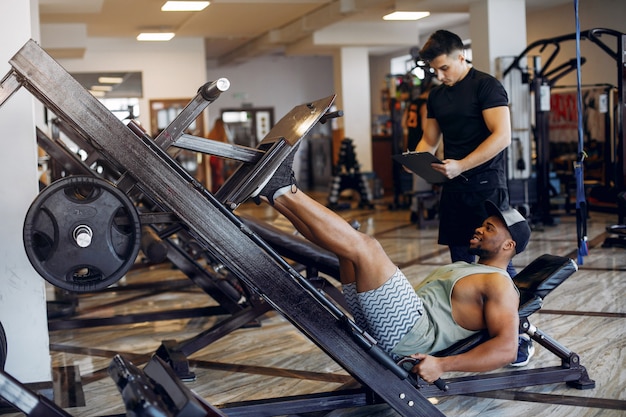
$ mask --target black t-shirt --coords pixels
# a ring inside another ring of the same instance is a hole
[[[480,145],[491,133],[487,127],[482,115],[482,111],[491,108],[508,105],[508,96],[501,83],[489,74],[470,68],[468,74],[459,82],[452,86],[440,85],[436,87],[430,92],[427,105],[428,117],[436,119],[443,134],[444,152],[444,158],[459,160],[465,157]],[[492,159],[483,164],[468,171],[463,174],[469,180],[456,179],[445,184],[444,188],[450,191],[468,191],[498,188],[506,188],[505,163],[504,150]]]

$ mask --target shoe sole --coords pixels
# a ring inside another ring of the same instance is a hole
[[[272,178],[280,166],[282,164],[278,164],[278,165],[256,189],[252,192],[248,198],[257,198],[259,194]],[[291,155],[292,152],[295,152],[296,145],[300,142],[299,141],[295,143],[297,144],[292,145],[290,150],[287,154],[283,160],[287,158]]]

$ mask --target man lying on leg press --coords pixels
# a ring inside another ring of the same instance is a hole
[[[420,360],[411,370],[428,382],[436,381],[446,371],[483,372],[500,368],[515,360],[518,347],[518,315],[519,293],[505,269],[514,255],[524,250],[530,237],[530,228],[521,214],[514,209],[500,210],[490,202],[485,203],[490,216],[476,231],[469,243],[472,251],[480,257],[476,264],[459,262],[441,267],[432,273],[418,288],[414,289],[399,268],[393,263],[377,240],[356,230],[337,214],[314,200],[298,189],[291,166],[294,150],[254,199],[258,202],[261,197],[287,218],[305,238],[338,256],[344,295],[357,325],[374,337],[381,348],[397,359],[407,356]],[[444,357],[430,356],[483,329],[489,329],[490,339],[465,353]]]

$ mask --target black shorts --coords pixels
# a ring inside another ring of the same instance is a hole
[[[445,185],[441,195],[439,210],[439,236],[438,243],[443,245],[454,246],[458,246],[469,245],[469,241],[476,230],[488,216],[484,205],[485,201],[490,200],[502,209],[507,209],[509,205],[508,190],[501,188],[470,192],[446,192]]]

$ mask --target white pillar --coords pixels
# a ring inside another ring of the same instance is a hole
[[[34,270],[27,259],[22,241],[22,228],[26,212],[38,192],[37,151],[35,132],[35,99],[22,87],[0,108],[0,127],[3,151],[0,155],[0,193],[2,201],[0,212],[0,228],[2,235],[0,242],[0,320],[6,332],[8,347],[6,371],[22,382],[51,382],[51,370],[44,281]],[[38,1],[0,0],[0,9],[5,13],[0,29],[0,79],[10,70],[9,59],[31,38],[38,39]]]
[[[344,111],[344,115],[339,122],[343,124],[345,138],[349,138],[353,140],[358,161],[361,166],[361,172],[367,172],[372,171],[371,130],[371,104],[369,62],[369,53],[367,47],[345,47],[340,49],[339,54],[335,58],[335,84],[338,95],[337,108]]]
[[[482,71],[495,75],[495,59],[504,56],[515,56],[525,49],[527,45],[525,0],[477,0],[470,2],[470,32],[473,56],[472,62],[474,67]]]

